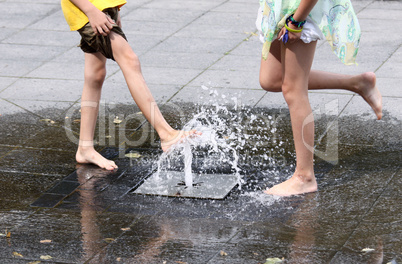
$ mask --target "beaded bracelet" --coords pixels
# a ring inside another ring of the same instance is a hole
[[[303,27],[306,22],[306,20],[300,22],[295,20],[293,17],[294,14],[290,15],[287,19],[287,23],[289,21],[294,25],[297,27]]]

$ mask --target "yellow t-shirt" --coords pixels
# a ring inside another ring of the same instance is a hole
[[[86,15],[76,6],[68,0],[61,0],[61,6],[66,20],[69,26],[71,31],[77,30],[83,27],[89,21]],[[107,8],[120,7],[126,4],[126,0],[88,0],[97,8],[102,11]]]

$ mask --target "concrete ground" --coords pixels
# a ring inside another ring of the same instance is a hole
[[[132,192],[155,170],[160,153],[158,140],[133,102],[117,64],[109,60],[96,136],[99,151],[119,164],[119,170],[109,173],[90,165],[77,166],[74,158],[79,124],[79,104],[83,81],[83,54],[77,46],[80,36],[75,32],[69,32],[58,1],[50,0],[0,0],[0,116],[0,263],[265,263],[278,257],[284,263],[402,263],[401,198],[402,28],[398,25],[402,11],[402,1],[352,0],[363,32],[356,66],[345,66],[333,55],[327,43],[322,41],[318,44],[313,68],[344,74],[354,74],[370,71],[376,72],[378,86],[383,96],[384,120],[376,121],[371,109],[359,96],[340,90],[310,91],[309,96],[316,118],[316,152],[315,169],[320,191],[316,193],[281,199],[263,196],[261,190],[289,177],[295,164],[289,114],[281,93],[268,93],[261,89],[258,82],[261,45],[256,35],[255,22],[259,1],[229,0],[180,1],[176,0],[144,0],[130,1],[122,9],[123,28],[131,45],[140,58],[144,77],[169,123],[180,128],[196,114],[202,112],[216,115],[223,133],[237,131],[238,139],[231,141],[237,146],[242,187],[233,189],[224,200],[209,200],[141,195]],[[207,168],[208,173],[233,173],[217,163]],[[200,151],[193,169],[198,169],[211,157]],[[247,118],[257,116],[264,122],[254,123]],[[225,115],[216,110],[219,105],[229,111]],[[135,155],[127,158],[128,151]]]

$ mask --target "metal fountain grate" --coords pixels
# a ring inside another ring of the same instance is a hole
[[[205,174],[199,175],[193,174],[193,187],[187,187],[184,183],[184,179],[185,177],[184,172],[168,171],[164,171],[159,174],[155,173],[145,180],[143,184],[138,187],[133,193],[151,195],[155,195],[175,197],[201,198],[206,199],[224,199],[227,195],[238,183],[238,176],[227,174]]]

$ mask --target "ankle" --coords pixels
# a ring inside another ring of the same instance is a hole
[[[293,176],[294,176],[298,179],[304,183],[309,183],[315,181],[315,177],[314,172],[313,170],[308,170],[300,171],[296,170]]]
[[[86,152],[94,149],[94,144],[93,140],[79,140],[78,148],[78,152]]]
[[[172,128],[168,129],[165,129],[161,131],[158,131],[158,134],[162,142],[164,141],[168,141],[177,136],[179,132],[179,131]]]

